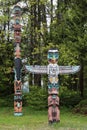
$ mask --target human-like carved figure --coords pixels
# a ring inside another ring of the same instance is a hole
[[[20,100],[16,100],[18,101],[14,101],[14,112],[17,113],[21,113],[22,111],[22,101]]]
[[[14,90],[15,94],[22,94],[22,85],[21,81],[15,81],[14,84]]]
[[[59,100],[58,93],[55,89],[55,92],[54,89],[50,95],[49,94],[48,101],[48,117],[49,123],[59,122],[60,120],[60,115],[59,104]]]

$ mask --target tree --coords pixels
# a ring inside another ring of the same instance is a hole
[[[56,12],[56,18],[55,16],[51,25],[50,24],[51,30],[51,40],[55,46],[59,48],[60,55],[59,64],[66,65],[73,65],[80,64],[81,66],[80,77],[79,82],[80,80],[79,86],[81,94],[81,96],[83,96],[84,84],[84,68],[86,61],[87,49],[86,51],[87,45],[87,41],[86,43],[87,38],[86,33],[87,33],[86,29],[87,29],[86,25],[87,23],[86,12],[86,8],[87,4],[86,0],[82,1],[78,1],[72,0],[70,1],[66,0],[62,1],[58,0],[57,3],[57,10],[55,10]]]
[[[47,23],[46,18],[46,10],[45,8],[46,2],[39,0],[35,1],[37,0],[32,0],[34,1],[29,1],[28,5],[30,9],[29,21],[27,22],[30,22],[30,30],[28,30],[30,35],[30,39],[29,44],[30,42],[29,47],[30,45],[29,49],[30,48],[29,52],[30,56],[30,64],[33,65],[38,64],[40,65],[42,61],[42,46],[44,46],[44,41],[46,41],[45,38],[45,34],[43,34],[48,32],[46,30],[47,26],[46,28]],[[40,86],[41,85],[40,81],[41,83],[40,77],[42,76],[38,75],[34,75],[35,83],[36,84]],[[32,79],[32,76],[31,77]]]

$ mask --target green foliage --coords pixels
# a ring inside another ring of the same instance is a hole
[[[0,97],[0,107],[13,107],[14,97],[14,95],[12,94],[4,97]]]
[[[81,98],[79,92],[72,90],[66,88],[68,87],[62,87],[61,85],[59,97],[60,97],[60,106],[64,106],[72,108],[73,107],[80,102]]]
[[[5,95],[3,94],[8,95],[6,94],[11,94],[13,87],[11,87],[13,84],[13,75],[12,71],[13,65],[13,57],[12,53],[13,53],[12,47],[12,43],[0,43],[0,90],[1,94],[0,95]]]
[[[0,11],[1,15],[0,16],[0,96],[3,96],[4,98],[4,94],[6,96],[13,93],[13,75],[12,71],[13,65],[13,44],[11,40],[10,42],[10,12],[9,8],[10,10],[10,5],[8,1],[4,0],[3,1],[1,0],[0,3],[1,10]]]
[[[80,100],[79,104],[74,107],[73,112],[75,113],[79,113],[85,115],[87,115],[87,99],[85,99],[81,101]]]
[[[39,87],[35,86],[31,86],[30,89],[30,90],[29,94],[24,95],[23,100],[23,105],[28,106],[31,108],[33,108],[39,110],[46,109],[47,107],[47,93],[46,89],[43,88],[43,89]]]

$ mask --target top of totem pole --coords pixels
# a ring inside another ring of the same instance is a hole
[[[56,49],[52,49],[48,50],[48,53],[52,52],[55,53],[59,51]]]
[[[13,9],[13,14],[17,16],[20,16],[22,12],[21,6],[18,4],[16,4]]]
[[[53,64],[55,64],[57,61],[59,57],[59,53],[57,49],[50,49],[48,52],[48,56],[47,57],[49,62]]]

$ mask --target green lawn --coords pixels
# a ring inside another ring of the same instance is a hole
[[[61,108],[61,122],[57,124],[54,124],[50,126],[48,123],[47,111],[38,111],[30,110],[28,107],[24,108],[23,109],[23,116],[19,117],[15,117],[13,114],[13,108],[9,108],[7,107],[5,108],[1,107],[0,110],[0,130],[87,130],[87,116],[83,116],[74,114],[72,114],[69,110]]]

